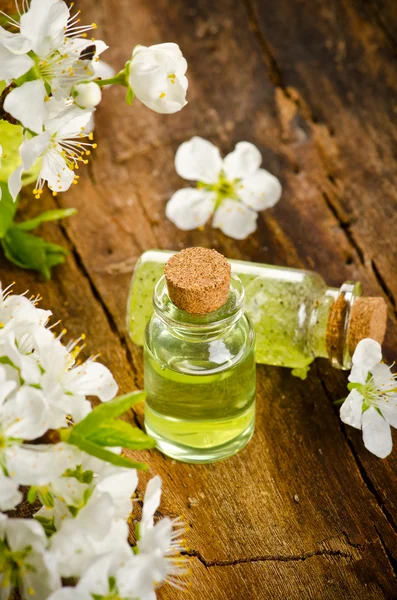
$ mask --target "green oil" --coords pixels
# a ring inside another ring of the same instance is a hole
[[[231,367],[220,370],[211,369],[211,364],[195,362],[193,371],[189,362],[179,359],[165,366],[157,361],[146,345],[145,350],[145,386],[147,393],[145,412],[145,424],[147,432],[156,439],[159,449],[169,456],[187,462],[211,462],[225,458],[234,454],[247,444],[254,430],[255,407],[255,360],[253,346],[240,362]]]

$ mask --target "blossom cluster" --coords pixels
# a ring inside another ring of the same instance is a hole
[[[120,72],[116,74],[104,63],[100,62],[100,56],[108,47],[104,42],[91,37],[91,32],[97,28],[96,24],[80,25],[80,11],[72,13],[73,2],[69,7],[63,0],[23,0],[21,8],[16,1],[19,17],[7,17],[7,29],[0,27],[0,78],[6,85],[1,98],[2,118],[23,126],[24,138],[19,150],[21,163],[8,179],[9,191],[15,200],[21,188],[21,174],[30,170],[37,161],[42,161],[34,193],[40,199],[45,181],[54,194],[66,190],[79,179],[75,172],[81,164],[86,163],[91,152],[97,145],[92,142],[93,114],[101,99],[103,85],[120,84],[127,88],[127,102],[131,103],[134,96],[154,111],[161,113],[175,113],[185,105],[188,82],[185,76],[187,64],[177,44],[167,43],[147,47],[139,45],[135,47],[130,58]]]
[[[11,289],[0,290],[0,511],[9,511],[25,501],[32,504],[33,519],[12,518],[0,512],[0,598],[9,598],[17,588],[23,598],[35,597],[39,600],[122,598],[146,599],[155,598],[155,587],[166,580],[175,585],[186,570],[180,540],[181,524],[166,517],[155,523],[153,517],[160,503],[161,481],[158,476],[149,481],[144,498],[141,520],[136,529],[136,545],[132,549],[128,541],[134,495],[138,480],[135,464],[120,453],[125,440],[131,449],[153,445],[144,433],[121,420],[112,420],[111,415],[120,415],[132,402],[129,396],[115,398],[118,387],[110,371],[92,358],[82,362],[78,358],[84,336],[67,346],[61,342],[65,331],[56,336],[48,324],[51,312],[38,308],[36,299],[12,294]],[[62,578],[79,578],[76,587],[62,587]],[[93,410],[86,395],[96,396],[102,403]]]

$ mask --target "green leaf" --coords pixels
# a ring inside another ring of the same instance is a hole
[[[9,192],[8,187],[6,183],[0,181],[1,196],[0,203],[0,238],[3,238],[7,231],[13,223],[13,219],[16,211],[18,201],[14,202]]]
[[[76,214],[77,210],[73,208],[69,208],[67,209],[57,209],[44,212],[40,214],[32,219],[21,222],[15,224],[15,228],[26,231],[35,229],[41,224],[45,222],[53,221],[72,216]]]
[[[146,395],[145,391],[135,391],[99,405],[81,421],[74,427],[74,431],[76,431],[81,435],[87,435],[94,431],[100,424],[113,418],[122,415],[134,405],[144,400]]]
[[[51,275],[51,268],[56,265],[63,263],[67,254],[67,250],[58,245],[50,243],[39,237],[25,232],[12,226],[7,232],[1,243],[6,257],[13,263],[22,268],[35,270],[43,274],[46,279],[50,279]]]
[[[131,87],[128,87],[128,89],[126,95],[126,103],[131,106],[134,98],[134,93]]]
[[[102,446],[111,446],[109,447],[119,446],[131,449],[142,449],[153,448],[156,444],[154,440],[142,431],[136,427],[131,426],[130,424],[124,421],[115,419],[108,423],[102,423],[91,433],[86,436],[88,440]]]
[[[21,125],[15,125],[5,121],[0,121],[0,137],[3,155],[0,168],[0,182],[7,182],[9,177],[12,173],[21,163],[21,159],[19,153],[19,148],[23,141],[23,129]],[[22,184],[25,185],[36,181],[41,167],[41,158],[39,158],[29,171],[24,172],[22,176]]]
[[[27,496],[27,501],[31,504],[33,504],[35,502],[37,495],[37,489],[35,486],[31,486],[29,489]]]
[[[117,466],[129,468],[134,468],[143,470],[147,470],[147,464],[136,462],[128,458],[116,454],[84,438],[77,434],[72,430],[72,433],[69,438],[68,443],[77,447],[81,450],[104,461],[108,462]]]

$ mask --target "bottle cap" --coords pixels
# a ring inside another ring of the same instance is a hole
[[[358,297],[353,304],[347,342],[350,355],[352,355],[359,341],[365,338],[371,338],[382,344],[386,332],[387,314],[387,306],[385,300],[381,297]]]
[[[352,356],[359,341],[365,338],[371,338],[382,344],[386,332],[387,314],[387,306],[385,300],[381,297],[359,297],[355,299],[351,308],[351,313],[349,314],[350,306],[343,296],[339,296],[337,300],[332,304],[328,322],[326,340],[327,350],[329,357],[334,358],[341,367],[344,363],[344,350],[346,346],[350,356]],[[349,323],[348,330],[345,332],[346,323]]]
[[[193,247],[181,251],[170,258],[165,265],[165,275],[167,283],[169,296],[173,303],[179,308],[193,314],[203,315],[215,311],[226,303],[229,295],[231,268],[226,258],[215,250],[198,247]]]

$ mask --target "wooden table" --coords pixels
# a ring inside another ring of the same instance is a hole
[[[136,43],[179,42],[189,64],[189,105],[180,113],[170,116],[156,115],[135,101],[132,109],[125,104],[123,88],[108,90],[95,118],[98,150],[76,186],[55,198],[46,193],[40,202],[26,201],[24,216],[57,206],[77,207],[80,214],[60,225],[42,226],[43,236],[69,247],[71,253],[66,265],[55,269],[52,281],[45,282],[35,274],[14,268],[2,260],[1,275],[4,285],[16,279],[18,292],[28,289],[43,296],[42,304],[67,324],[70,336],[87,333],[89,351],[102,353],[101,359],[113,370],[122,392],[142,387],[142,350],[130,342],[124,321],[127,293],[135,262],[143,250],[201,245],[217,248],[228,257],[314,269],[335,286],[348,279],[361,279],[368,294],[385,296],[389,306],[389,323],[385,350],[389,362],[397,355],[396,307],[397,287],[396,198],[397,109],[395,64],[397,36],[397,4],[391,0],[277,0],[204,0],[200,2],[177,0],[81,0],[84,22],[97,21],[99,34],[110,46],[105,59],[120,68]],[[165,482],[161,513],[182,517],[189,526],[187,537],[192,568],[191,587],[184,593],[167,586],[158,593],[161,599],[223,600],[278,599],[364,599],[397,598],[396,567],[397,450],[383,462],[364,450],[361,433],[341,423],[333,401],[346,395],[346,375],[331,368],[327,361],[317,361],[305,382],[293,377],[287,369],[258,367],[258,413],[256,434],[246,450],[226,462],[205,466],[180,465],[155,451],[144,453],[152,474],[159,473]],[[283,194],[278,206],[260,215],[257,233],[239,243],[208,227],[202,232],[180,232],[164,218],[164,207],[172,192],[186,184],[176,175],[172,161],[178,145],[194,134],[211,140],[226,153],[240,140],[249,140],[261,149],[264,166],[282,180]],[[136,423],[142,424],[141,410]]]

